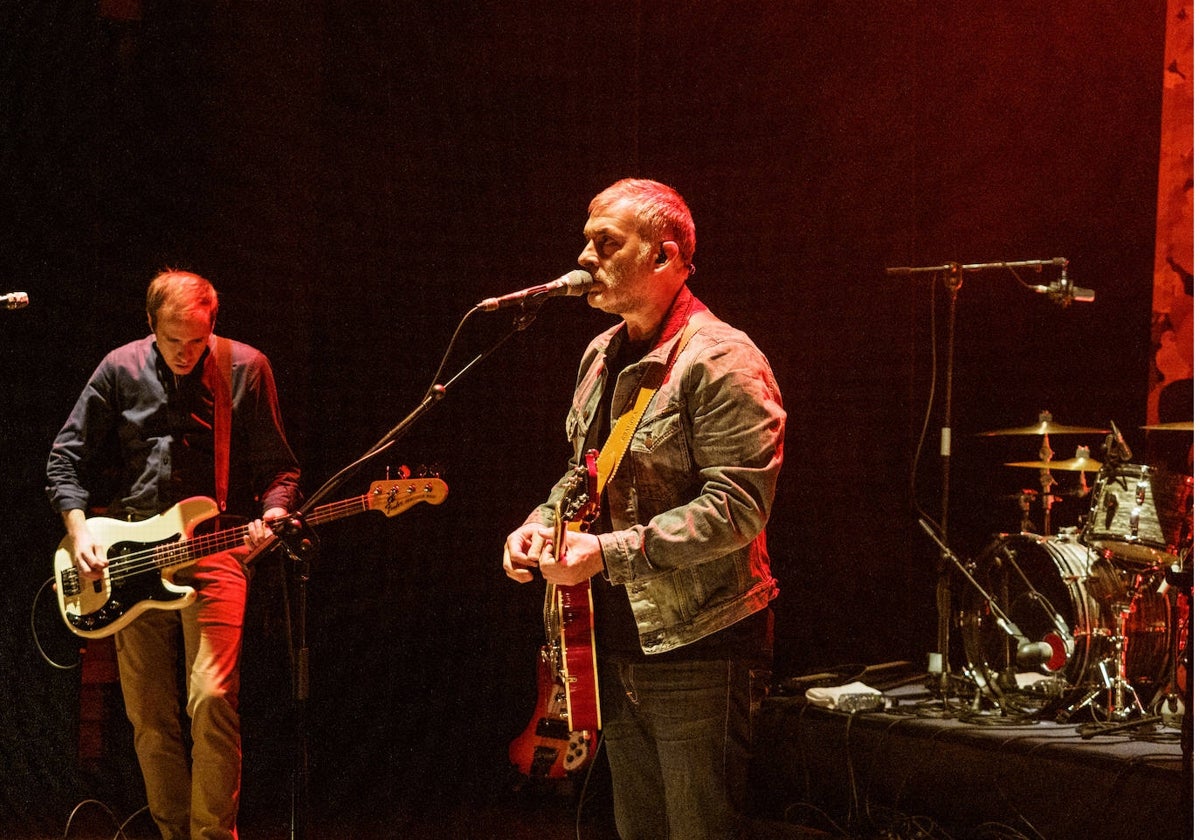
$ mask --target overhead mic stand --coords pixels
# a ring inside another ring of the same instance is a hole
[[[1094,301],[1094,292],[1074,286],[1067,274],[1068,261],[1062,257],[1047,260],[1033,260],[964,264],[954,262],[927,267],[890,267],[885,269],[886,276],[940,276],[949,294],[947,314],[947,341],[944,383],[942,425],[940,433],[941,483],[941,512],[939,524],[942,540],[949,540],[949,524],[952,435],[952,396],[953,390],[956,313],[958,294],[962,287],[965,273],[1001,269],[1008,271],[1025,287],[1034,292],[1049,295],[1053,301],[1064,307],[1074,300]],[[936,599],[938,615],[937,652],[930,657],[929,674],[936,675],[937,689],[945,699],[949,690],[949,652],[951,613],[950,590],[950,569],[944,552],[938,564]],[[1060,279],[1050,285],[1032,285],[1022,281],[1016,269],[1033,268],[1039,271],[1048,265],[1060,268]]]
[[[295,744],[293,757],[290,826],[289,840],[306,840],[308,827],[308,780],[307,702],[309,697],[309,650],[307,640],[307,588],[312,562],[318,555],[318,540],[305,517],[324,498],[343,484],[356,469],[388,449],[414,426],[416,422],[445,397],[450,387],[470,370],[493,353],[517,332],[530,326],[545,298],[535,296],[521,302],[514,317],[513,328],[498,339],[493,345],[474,357],[444,384],[440,383],[444,369],[461,331],[471,315],[484,309],[479,305],[467,312],[458,324],[431,384],[417,407],[363,454],[329,479],[294,513],[271,525],[278,541],[264,548],[264,553],[283,547],[290,560],[296,595],[295,617],[289,599],[286,612],[291,634]]]

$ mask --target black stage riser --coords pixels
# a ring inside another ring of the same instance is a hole
[[[769,698],[757,720],[754,776],[760,811],[814,827],[837,825],[855,836],[876,836],[881,826],[932,821],[941,832],[918,835],[965,840],[988,837],[1029,838],[1033,840],[1174,840],[1192,837],[1192,772],[1180,748],[1179,731],[1157,725],[1145,740],[1124,734],[1083,737],[1086,727],[1042,721],[1022,724],[982,716],[966,722],[937,715],[886,712],[849,714],[811,707],[798,698]],[[918,836],[897,831],[893,836]]]

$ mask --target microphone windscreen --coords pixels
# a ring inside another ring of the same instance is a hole
[[[594,280],[592,276],[588,271],[581,269],[576,269],[566,274],[561,278],[563,282],[565,290],[568,295],[580,295],[586,292],[594,284]]]

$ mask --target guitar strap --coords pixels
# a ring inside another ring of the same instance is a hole
[[[216,336],[214,352],[214,365],[216,369],[212,384],[214,404],[213,431],[214,435],[214,466],[216,499],[220,512],[226,511],[229,482],[232,399],[232,352],[230,339]]]
[[[699,320],[694,313],[683,327],[662,371],[662,376],[656,380],[648,370],[644,377],[637,398],[632,406],[617,419],[597,458],[597,495],[601,494],[609,478],[614,474],[630,444],[635,430],[653,397],[669,376],[676,360],[690,339],[700,327]]]

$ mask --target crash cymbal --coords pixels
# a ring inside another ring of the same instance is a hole
[[[1178,422],[1170,422],[1141,426],[1142,429],[1154,431],[1194,431],[1194,421],[1180,421]]]
[[[1053,434],[1108,434],[1108,429],[1063,425],[1047,420],[1031,426],[1002,429],[977,433],[980,436],[1021,435],[1034,435],[1039,436]]]
[[[1054,422],[1052,413],[1048,411],[1041,411],[1038,415],[1038,423],[1031,426],[1001,429],[976,433],[981,436],[1016,435],[1034,435],[1038,436],[1069,433],[1080,434],[1108,434],[1108,429],[1063,425]]]
[[[1053,461],[1042,461],[1008,462],[1006,466],[1042,469],[1070,471],[1097,472],[1102,468],[1103,464],[1093,459],[1085,457],[1077,457],[1072,459]]]

